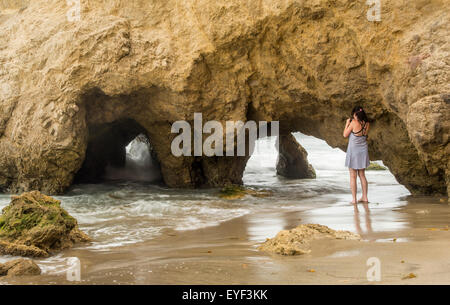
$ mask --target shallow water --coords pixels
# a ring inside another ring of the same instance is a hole
[[[249,196],[238,200],[225,200],[218,197],[218,189],[198,190],[172,189],[143,182],[114,181],[102,184],[76,185],[64,196],[55,196],[62,202],[62,206],[78,220],[81,229],[93,238],[93,244],[79,247],[93,251],[109,252],[116,247],[147,241],[159,236],[167,229],[178,230],[190,230],[212,226],[251,213],[290,211],[301,211],[301,223],[318,223],[329,226],[334,229],[343,229],[369,235],[378,232],[399,230],[412,226],[410,216],[401,212],[401,208],[411,202],[409,190],[397,183],[390,171],[367,171],[370,205],[360,205],[357,212],[350,202],[348,169],[344,167],[345,153],[338,149],[332,149],[324,141],[300,134],[294,134],[309,154],[308,159],[315,169],[317,175],[317,179],[289,180],[277,176],[275,169],[277,154],[275,147],[275,138],[259,139],[254,153],[248,163],[244,177],[244,185],[260,189],[270,189],[274,195],[263,199]],[[281,218],[249,225],[249,239],[261,241],[286,228],[287,223]],[[46,274],[61,272],[67,258],[59,255],[38,262]],[[10,196],[3,194],[0,198],[0,209],[10,202]],[[442,223],[448,222],[448,212],[442,216]],[[439,202],[432,197],[420,201]],[[0,262],[11,258],[0,256]],[[418,211],[424,208],[419,205]]]

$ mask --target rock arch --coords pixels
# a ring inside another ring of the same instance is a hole
[[[363,2],[331,1],[323,0],[311,2],[295,0],[262,1],[257,10],[239,0],[215,1],[136,1],[114,0],[103,3],[83,2],[80,22],[69,22],[66,17],[67,8],[64,1],[37,0],[16,11],[9,11],[0,17],[0,75],[0,190],[13,192],[38,189],[52,194],[65,191],[83,164],[89,144],[89,126],[112,123],[122,119],[133,120],[146,131],[160,161],[164,181],[170,186],[216,186],[231,182],[240,184],[247,157],[175,157],[170,154],[171,124],[178,120],[192,120],[193,112],[202,112],[204,120],[279,121],[282,135],[297,131],[326,140],[329,145],[345,149],[346,143],[340,132],[351,108],[356,104],[363,105],[374,120],[369,143],[371,158],[383,160],[399,181],[415,194],[447,193],[450,189],[449,128],[449,51],[447,42],[449,9],[444,0],[404,4],[391,1],[385,2],[381,22],[371,23],[365,18],[367,7]]]
[[[143,128],[133,120],[129,119],[122,119],[109,123],[99,124],[95,124],[88,127],[89,131],[89,137],[84,160],[82,165],[74,177],[74,183],[95,183],[103,180],[108,168],[115,168],[117,169],[126,167],[126,146],[137,137],[141,135],[147,138],[145,129]]]

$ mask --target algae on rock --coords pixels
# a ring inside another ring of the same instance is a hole
[[[69,215],[60,205],[60,201],[48,196],[44,195],[37,191],[33,191],[17,196],[12,196],[11,204],[4,208],[0,217],[0,253],[8,255],[30,256],[37,257],[47,257],[51,252],[72,247],[76,243],[90,241],[90,238],[84,233],[78,229],[78,225],[76,219]]]
[[[226,199],[230,200],[243,198],[244,196],[249,195],[256,197],[267,197],[272,195],[272,192],[269,190],[257,190],[249,188],[239,185],[228,185],[226,186],[220,190],[219,195],[220,198]]]
[[[368,166],[366,170],[370,170],[377,171],[387,170],[387,168],[379,164],[374,162],[370,162],[369,168]]]

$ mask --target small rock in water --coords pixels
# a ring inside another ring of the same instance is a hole
[[[374,162],[370,162],[370,165],[365,169],[368,170],[387,170],[387,168],[379,164]]]
[[[249,188],[246,188],[242,186],[238,185],[228,185],[221,189],[219,193],[219,197],[221,198],[230,200],[239,199],[247,195],[250,195],[256,197],[267,197],[272,195],[272,192],[269,190],[257,190]]]
[[[17,260],[10,261],[4,264],[0,264],[0,276],[18,276],[37,275],[41,275],[41,270],[38,265],[31,260],[27,259],[15,259]]]
[[[409,274],[403,277],[402,280],[416,278],[417,276],[417,275],[413,273],[409,273]]]
[[[429,214],[430,213],[429,210],[420,210],[416,211],[416,214]]]

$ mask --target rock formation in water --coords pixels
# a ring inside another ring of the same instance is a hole
[[[277,162],[276,166],[277,174],[283,176],[287,178],[298,179],[315,178],[316,174],[314,168],[309,163],[307,158],[308,154],[304,148],[300,145],[292,134],[284,135],[277,138],[279,151]]]
[[[13,196],[10,205],[4,208],[0,217],[0,254],[5,255],[40,257],[47,257],[52,252],[72,247],[76,243],[90,241],[88,236],[78,229],[77,221],[64,210],[60,205],[60,201],[44,195],[37,191],[33,191],[28,193],[24,193],[19,196]]]
[[[272,196],[272,191],[268,190],[260,189],[255,189],[246,187],[239,185],[226,185],[226,186],[222,188],[219,192],[218,196],[221,198],[229,200],[241,199],[248,195],[255,197],[263,198],[264,197],[268,197]]]
[[[193,121],[193,112],[203,113],[203,121],[280,121],[281,135],[297,131],[323,139],[331,146],[345,149],[346,142],[341,133],[352,106],[361,103],[373,120],[369,142],[371,160],[383,160],[398,180],[415,194],[448,193],[450,189],[450,161],[449,130],[450,126],[449,31],[450,8],[446,0],[383,1],[380,22],[368,21],[366,1],[318,0],[243,1],[239,0],[198,1],[120,0],[80,1],[80,11],[61,0],[34,0],[21,7],[0,7],[0,190],[12,192],[35,189],[51,193],[61,193],[69,187],[78,173],[84,177],[101,173],[105,164],[123,162],[124,144],[141,132],[147,135],[160,163],[163,179],[168,186],[215,186],[241,182],[248,157],[175,157],[171,152],[171,141],[177,135],[170,132],[172,123],[179,120]]]
[[[311,252],[311,244],[312,240],[325,239],[360,240],[362,238],[358,235],[347,231],[337,231],[329,228],[329,227],[317,224],[301,224],[295,228],[288,230],[281,230],[273,239],[267,239],[258,249],[265,252],[283,255],[299,255],[306,254]]]

